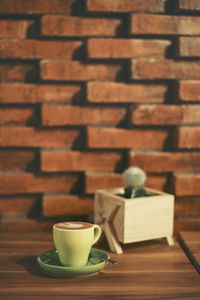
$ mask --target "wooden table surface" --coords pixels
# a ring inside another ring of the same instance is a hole
[[[194,266],[199,274],[200,274],[200,232],[181,232],[179,237],[179,241],[181,246],[184,250],[191,262]]]
[[[123,247],[124,253],[120,255],[109,252],[105,243],[95,247],[104,249],[110,254],[112,259],[117,260],[118,265],[107,265],[100,274],[91,277],[75,279],[60,279],[47,277],[37,265],[36,258],[40,253],[54,248],[51,234],[23,234],[1,234],[0,239],[0,299],[40,300],[65,299],[154,299],[200,299],[200,278],[199,274],[190,261],[177,241],[174,246],[169,247],[164,239],[127,245]],[[190,236],[194,233],[181,233],[182,243],[187,234],[188,241],[191,241]],[[200,238],[195,245],[196,253],[200,250]]]

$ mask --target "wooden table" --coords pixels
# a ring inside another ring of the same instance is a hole
[[[181,246],[185,252],[189,259],[196,269],[199,274],[200,274],[200,232],[181,232],[179,238],[179,242]]]
[[[22,234],[18,235],[14,234],[1,234],[0,239],[0,299],[41,300],[88,299],[174,299],[200,299],[200,275],[194,267],[177,241],[174,246],[168,246],[165,240],[158,240],[133,244],[123,247],[124,253],[120,255],[110,253],[111,257],[119,262],[117,265],[107,265],[100,274],[88,278],[70,279],[59,279],[46,277],[37,264],[36,258],[40,253],[54,248],[51,235],[47,234],[28,235]],[[200,252],[200,238],[198,240],[195,252]],[[183,233],[181,236],[182,244],[187,242]],[[108,251],[104,245],[98,245],[98,247]],[[191,242],[190,237],[192,233],[187,233],[188,241]]]

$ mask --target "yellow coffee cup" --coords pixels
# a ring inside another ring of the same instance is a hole
[[[53,225],[53,238],[54,244],[57,250],[59,259],[63,266],[74,267],[78,267],[86,265],[91,248],[93,244],[97,242],[101,234],[101,229],[99,225],[82,222],[74,222],[68,221],[70,222],[66,222],[58,223]]]

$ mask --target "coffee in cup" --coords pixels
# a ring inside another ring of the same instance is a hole
[[[68,221],[70,222],[66,222],[58,223],[53,225],[53,236],[54,244],[57,250],[59,259],[62,265],[70,267],[77,267],[86,265],[91,248],[93,244],[97,242],[101,234],[101,229],[99,225],[82,222],[74,222]]]

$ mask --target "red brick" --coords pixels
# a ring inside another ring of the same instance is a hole
[[[199,217],[200,205],[200,198],[199,196],[195,197],[187,196],[189,197],[176,197],[175,204],[175,216],[178,217]]]
[[[200,175],[198,174],[175,174],[174,178],[175,194],[175,195],[180,196],[193,196],[200,195]]]
[[[171,35],[200,35],[200,18],[187,16],[172,16],[166,15],[146,14],[133,14],[131,20],[131,34],[148,34]]]
[[[200,221],[195,219],[193,220],[189,219],[186,219],[182,220],[175,220],[174,227],[174,233],[177,234],[182,231],[199,231],[200,225]]]
[[[5,197],[1,196],[0,199],[0,215],[3,216],[15,216],[19,215],[23,216],[23,215],[27,216],[31,211],[34,206],[36,205],[37,199],[36,197],[28,196],[24,196],[16,197],[18,196],[9,197]]]
[[[1,221],[0,228],[1,232],[10,233],[27,233],[30,238],[30,232],[32,237],[33,232],[34,233],[48,232],[48,233],[52,232],[53,221],[49,221],[45,220],[41,221],[31,219],[19,218],[13,218],[13,219],[9,217],[8,218],[4,217]],[[32,245],[30,248],[30,251],[32,251]],[[45,246],[46,248],[46,243]]]
[[[199,46],[200,48],[200,38],[198,37],[180,37],[178,41],[179,45],[178,50],[178,55],[181,57],[200,57]]]
[[[103,173],[87,172],[85,176],[85,192],[88,194],[94,193],[96,190],[101,189],[108,189],[120,187],[124,186],[124,184],[122,180],[122,176],[121,174],[111,173]]]
[[[65,130],[57,129],[50,130],[46,129],[36,129],[32,127],[28,127],[18,126],[13,127],[9,126],[10,127],[4,127],[0,128],[0,146],[33,147],[70,147],[79,135],[79,131],[72,129]]]
[[[59,36],[115,36],[118,28],[121,23],[120,19],[98,18],[85,18],[66,16],[43,16],[41,21],[42,31],[42,35]]]
[[[130,155],[130,165],[138,166],[147,172],[158,173],[166,172],[195,171],[200,171],[200,153],[198,152],[179,153],[171,152],[131,152]]]
[[[90,102],[111,103],[132,103],[136,102],[141,103],[160,103],[164,102],[164,98],[167,91],[167,86],[163,84],[131,84],[112,82],[87,82],[87,97]]]
[[[119,163],[122,158],[121,153],[105,153],[107,152],[99,153],[86,152],[70,151],[41,151],[41,167],[42,171],[46,172],[65,171],[88,171],[99,170],[97,171],[106,170],[110,171],[114,170]]]
[[[164,174],[155,175],[147,174],[147,179],[145,183],[145,187],[146,186],[153,189],[160,191],[171,192],[170,189],[168,182],[169,180],[168,176]]]
[[[84,64],[77,61],[54,60],[45,60],[41,62],[41,75],[42,79],[49,80],[61,80],[78,81],[101,80],[116,80],[117,75],[121,68],[121,65],[117,64]]]
[[[26,125],[28,121],[32,118],[34,113],[34,109],[30,108],[25,108],[21,109],[15,108],[0,108],[0,125]]]
[[[74,175],[37,175],[30,173],[0,173],[0,194],[13,194],[36,193],[40,193],[47,192],[45,193],[56,192],[69,192],[77,181],[77,177]]]
[[[184,10],[189,10],[194,11],[198,10],[196,11],[200,10],[200,4],[199,0],[180,0],[178,1],[179,5],[179,9]]]
[[[28,31],[34,24],[34,22],[33,21],[17,20],[0,20],[0,38],[17,38],[22,39],[27,37]]]
[[[44,105],[42,108],[42,125],[52,126],[73,125],[115,125],[122,121],[125,115],[126,111],[124,108],[97,108],[89,107],[67,106]]]
[[[88,128],[88,147],[93,148],[118,148],[125,149],[129,148],[152,149],[158,149],[163,148],[164,145],[168,136],[168,131],[164,129],[155,130],[151,129],[142,130],[136,129],[127,129],[105,128],[94,128],[90,127],[92,128]]]
[[[191,80],[186,81],[182,80],[180,81],[179,82],[179,97],[181,101],[200,101],[200,81],[196,80],[193,81]]]
[[[5,150],[0,152],[0,169],[1,171],[16,170],[24,170],[33,162],[34,158],[34,153],[29,151],[21,151],[9,150]]]
[[[200,62],[198,61],[175,61],[167,59],[165,60],[132,60],[132,79],[199,79],[200,75]]]
[[[200,127],[179,127],[177,133],[177,146],[180,148],[192,149],[193,148],[200,148]]]
[[[0,11],[0,13],[13,14],[38,14],[52,13],[71,14],[72,4],[76,1],[72,0],[41,0],[43,1],[37,0],[8,0],[10,1],[5,0],[1,0]]]
[[[9,58],[30,59],[53,58],[67,58],[65,59],[73,58],[74,53],[82,46],[82,41],[54,41],[32,40],[20,40],[14,39],[16,40],[0,40],[0,58]]]
[[[88,11],[107,12],[143,12],[164,12],[165,10],[165,0],[142,0],[144,1],[138,0],[114,0],[116,1],[110,0],[100,0],[102,1],[96,0],[87,0],[87,9]]]
[[[81,90],[80,85],[61,85],[35,84],[13,83],[0,83],[0,103],[49,103],[54,102],[63,103],[72,102],[74,98],[80,98]]]
[[[132,58],[153,57],[160,57],[164,58],[167,50],[171,43],[170,41],[162,40],[158,40],[136,39],[108,39],[94,38],[88,40],[88,44],[87,46],[88,50],[88,54],[90,58],[113,58],[111,59],[120,58]]]
[[[85,192],[88,194],[95,193],[96,190],[101,189],[109,189],[114,188],[123,187],[124,185],[122,178],[122,174],[112,173],[103,173],[105,172],[100,173],[90,172],[86,172],[85,181]],[[167,176],[165,175],[158,175],[160,176],[152,175],[148,175],[146,184],[145,185],[151,188],[159,190],[164,190],[166,185],[167,180]]]
[[[73,216],[82,215],[86,215],[93,214],[94,210],[94,207],[93,198],[76,196],[74,195],[66,195],[62,194],[64,195],[44,195],[43,198],[43,214],[45,217],[54,216],[75,215]]]
[[[142,125],[167,125],[196,124],[200,124],[200,106],[198,105],[140,105],[133,109],[132,116],[132,122],[133,124]]]
[[[19,82],[23,81],[32,80],[36,80],[37,76],[37,73],[34,64],[32,63],[24,62],[26,63],[18,62],[1,62],[0,65],[0,81],[21,81]]]

